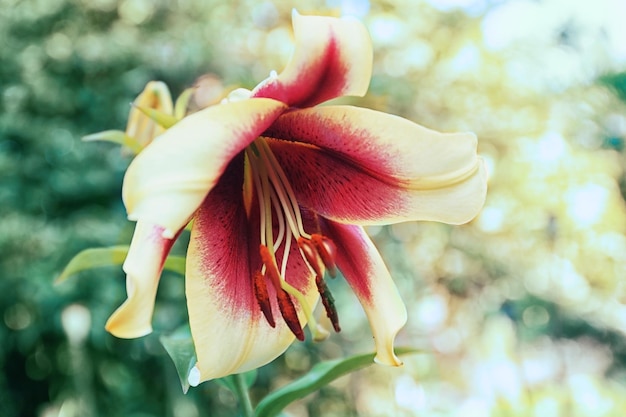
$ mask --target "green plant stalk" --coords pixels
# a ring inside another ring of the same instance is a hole
[[[253,417],[253,409],[249,393],[248,386],[246,382],[244,374],[236,374],[232,376],[234,382],[235,390],[232,391],[237,399],[243,417]]]

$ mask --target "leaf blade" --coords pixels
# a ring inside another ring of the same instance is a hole
[[[375,353],[369,353],[316,364],[306,375],[275,391],[260,401],[255,410],[255,417],[273,417],[277,415],[288,405],[292,402],[305,396],[317,390],[338,378],[347,374],[367,367],[374,363]],[[419,350],[410,348],[396,348],[396,354],[401,355],[420,352]]]
[[[117,245],[113,246],[100,248],[91,248],[83,250],[74,256],[55,280],[55,284],[59,284],[65,281],[71,276],[83,271],[95,268],[109,266],[121,266],[124,262],[129,249],[129,245]],[[178,273],[184,276],[186,259],[182,256],[170,255],[165,261],[163,269]]]
[[[121,245],[102,248],[91,248],[83,250],[74,256],[68,263],[64,269],[55,280],[55,284],[59,284],[63,282],[71,276],[85,270],[101,267],[122,265],[126,257],[128,250],[128,246]]]
[[[106,141],[116,143],[127,147],[136,155],[142,150],[142,146],[137,141],[137,140],[127,135],[124,131],[116,130],[108,130],[99,132],[87,135],[82,138],[83,141]]]
[[[188,376],[192,368],[196,362],[195,350],[189,326],[187,325],[178,329],[173,333],[169,335],[163,335],[158,338],[160,342],[172,360],[176,369],[181,385],[184,394],[190,387],[188,380]]]

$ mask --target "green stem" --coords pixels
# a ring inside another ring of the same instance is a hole
[[[244,374],[236,374],[232,376],[234,380],[235,389],[234,394],[238,401],[243,417],[253,417],[254,413],[249,394],[248,386],[247,386]]]

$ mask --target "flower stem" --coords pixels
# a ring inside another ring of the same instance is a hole
[[[237,398],[241,411],[243,417],[254,417],[253,409],[250,398],[248,387],[246,383],[245,376],[244,374],[237,374],[233,375],[234,384],[236,389],[234,392],[236,398]]]

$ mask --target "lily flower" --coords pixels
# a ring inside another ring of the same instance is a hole
[[[106,327],[115,336],[126,338],[140,337],[150,332],[155,297],[162,266],[176,237],[193,220],[186,267],[186,293],[190,325],[198,360],[188,377],[190,385],[256,368],[278,357],[296,338],[303,340],[306,323],[314,337],[320,334],[312,310],[320,298],[335,331],[341,328],[333,300],[325,282],[325,273],[333,277],[339,269],[361,302],[370,323],[377,351],[376,362],[396,366],[402,364],[393,351],[394,339],[407,320],[406,310],[384,262],[362,226],[420,220],[461,224],[469,221],[481,210],[486,194],[486,170],[476,153],[477,139],[472,133],[447,134],[429,130],[403,118],[364,108],[340,105],[315,106],[342,95],[362,96],[367,92],[372,70],[372,47],[366,28],[357,19],[293,15],[295,51],[282,73],[274,73],[251,91],[238,89],[222,102],[183,118],[157,138],[132,161],[123,180],[123,198],[130,220],[138,222],[125,264],[128,298],[108,320]]]

